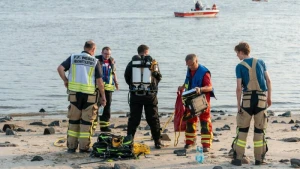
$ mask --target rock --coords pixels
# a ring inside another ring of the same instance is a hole
[[[47,125],[41,122],[33,122],[28,125],[34,125],[47,126]]]
[[[281,121],[282,124],[286,124],[286,122],[285,121]]]
[[[110,128],[114,128],[115,126],[115,124],[112,124],[108,127]]]
[[[299,124],[295,124],[294,128],[295,127],[300,128],[300,125]]]
[[[44,131],[44,135],[55,134],[55,129],[51,127],[49,128],[45,128]]]
[[[248,145],[247,149],[251,149],[251,147],[252,146]]]
[[[300,167],[300,159],[296,159],[294,158],[290,160],[292,166],[295,167]]]
[[[242,164],[250,164],[250,159],[248,157],[244,156],[242,160]]]
[[[15,132],[12,130],[8,128],[6,130],[6,135],[15,135]]]
[[[234,116],[231,114],[227,115],[230,116]]]
[[[25,130],[28,132],[35,132],[37,131],[30,129]]]
[[[52,122],[47,126],[60,126],[60,122],[58,121],[54,121]]]
[[[293,131],[297,131],[298,128],[293,126],[291,126],[291,130]]]
[[[216,128],[216,131],[222,131],[222,129],[218,128]]]
[[[288,111],[284,113],[279,116],[286,117],[291,117],[291,111]]]
[[[120,125],[115,128],[127,128],[127,124],[122,124],[124,125]]]
[[[220,166],[214,166],[213,169],[224,169]]]
[[[46,112],[45,109],[42,108],[38,111],[42,113]]]
[[[17,128],[16,131],[20,132],[24,132],[27,131],[23,128]]]
[[[170,131],[167,129],[163,129],[165,130],[161,133],[166,133]]]
[[[275,116],[275,113],[271,110],[267,110],[267,115],[270,116]]]
[[[213,138],[213,142],[220,142],[219,139],[217,139]]]
[[[220,117],[218,117],[214,120],[221,120],[223,118]]]
[[[223,148],[219,149],[219,151],[227,151],[227,149],[226,148]]]
[[[282,141],[289,142],[299,142],[300,140],[300,138],[296,137],[290,137],[292,138],[288,138],[282,139]]]
[[[114,169],[130,169],[130,165],[129,165],[125,163],[121,163],[119,164],[115,163],[114,165]]]
[[[213,136],[218,136],[223,134],[221,133],[215,133],[214,131]]]
[[[295,123],[300,123],[299,119],[298,121],[297,119]]]
[[[291,119],[289,123],[287,124],[291,124],[295,123],[294,120]]]
[[[221,113],[220,114],[220,115],[224,115],[227,114],[223,112]]]
[[[4,124],[3,129],[4,133],[6,130],[6,129],[10,129],[13,130],[17,127],[13,124]]]
[[[282,159],[278,162],[285,163],[286,163],[290,161],[291,160],[286,159]]]
[[[270,137],[266,137],[266,139],[272,139]]]
[[[143,135],[145,136],[149,136],[151,134],[148,132]]]
[[[113,168],[112,163],[99,163],[101,164],[97,167],[100,167],[97,169],[113,169],[114,167]],[[80,166],[80,168],[81,168],[81,167]]]
[[[44,159],[40,156],[34,156],[32,160],[30,161],[43,161]]]
[[[0,118],[0,122],[5,122],[13,120],[12,119],[12,117],[10,116],[6,116],[2,118]]]
[[[67,122],[67,120],[62,120],[62,122]]]
[[[220,129],[225,130],[230,130],[230,126],[229,125],[225,125]]]
[[[19,145],[8,142],[4,142],[6,143],[0,143],[0,147],[16,147]]]
[[[277,122],[279,121],[275,120],[271,123],[279,123]]]
[[[151,129],[149,125],[148,125],[143,129],[146,130],[150,130]]]

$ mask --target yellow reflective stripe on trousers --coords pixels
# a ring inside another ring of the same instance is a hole
[[[70,136],[78,138],[79,136],[79,132],[71,131],[73,130],[68,130],[67,133],[68,136]]]
[[[76,74],[76,65],[74,64],[72,64],[72,81],[75,82]]]
[[[92,74],[94,71],[94,67],[91,67],[89,71],[88,80],[88,85],[92,85],[93,84],[92,81]]]
[[[201,140],[201,143],[206,143],[211,144],[212,142],[212,140]]]
[[[100,127],[108,127],[110,123],[105,121],[100,121]]]
[[[195,138],[186,138],[186,140],[195,141]]]
[[[245,147],[246,145],[246,141],[245,141],[238,139],[237,139],[235,143],[237,143],[235,144],[241,147]]]
[[[91,134],[92,133],[86,132],[80,132],[79,134],[79,138],[89,138]]]
[[[207,138],[211,139],[212,138],[210,134],[203,134],[202,133],[201,138]]]
[[[265,144],[263,140],[259,140],[261,141],[254,141],[254,147],[264,147],[262,146],[266,145],[266,141]]]
[[[196,133],[185,133],[185,136],[191,136],[196,137]]]

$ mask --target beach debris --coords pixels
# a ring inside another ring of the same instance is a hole
[[[291,124],[295,123],[294,120],[291,119],[289,123],[287,124]]]
[[[267,110],[267,116],[275,116],[275,113],[271,110]]]
[[[291,111],[288,111],[284,113],[277,116],[287,117],[291,117]]]
[[[0,147],[16,147],[19,145],[11,143],[7,141],[4,143],[0,143]]]
[[[283,163],[287,163],[291,160],[286,159],[282,159],[278,162]]]
[[[0,122],[5,122],[13,120],[12,119],[12,117],[10,116],[6,116],[2,118],[0,118]]]
[[[174,152],[172,152],[178,156],[186,156],[186,149],[181,149],[177,150],[174,150]]]
[[[293,137],[289,138],[286,138],[282,139],[282,141],[287,142],[300,142],[300,138],[298,137]]]
[[[36,125],[43,126],[47,126],[47,125],[41,122],[33,122],[28,125]]]
[[[55,129],[51,127],[49,128],[45,128],[44,131],[44,135],[55,134]]]
[[[296,168],[300,168],[300,159],[296,159],[294,158],[290,160],[292,167]]]
[[[44,108],[42,108],[38,111],[41,113],[42,113],[46,112]]]
[[[279,121],[275,120],[271,123],[279,123],[277,122]]]
[[[224,169],[220,166],[214,166],[213,169]]]
[[[15,132],[12,130],[8,128],[6,130],[6,135],[15,135]]]
[[[40,156],[34,156],[32,160],[30,161],[43,161],[44,159]]]
[[[48,126],[60,126],[60,121],[56,120],[56,121],[51,122]]]

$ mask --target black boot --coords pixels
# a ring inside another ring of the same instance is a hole
[[[236,159],[235,159],[231,161],[231,164],[238,166],[242,166],[242,160]]]
[[[161,149],[163,146],[163,144],[162,144],[160,139],[154,141],[155,145],[156,150],[157,149]]]

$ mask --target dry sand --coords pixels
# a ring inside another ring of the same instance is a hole
[[[174,147],[174,139],[175,137],[173,124],[171,121],[167,127],[168,131],[167,134],[171,137],[172,141],[164,141],[163,144],[170,145],[160,150],[154,149],[153,141],[149,137],[143,135],[150,131],[142,130],[138,130],[135,141],[139,142],[143,141],[151,147],[151,154],[136,160],[127,160],[108,162],[105,163],[112,166],[116,163],[126,163],[141,168],[179,168],[196,168],[211,169],[215,166],[222,166],[223,169],[238,168],[252,169],[253,168],[290,168],[290,162],[284,163],[278,162],[282,159],[300,158],[300,142],[285,142],[280,139],[295,137],[300,137],[300,128],[296,131],[292,131],[290,127],[296,125],[287,123],[292,119],[295,121],[300,119],[300,115],[295,115],[291,117],[270,117],[267,132],[269,151],[266,156],[267,165],[257,166],[254,165],[253,150],[253,122],[248,136],[247,144],[246,155],[250,160],[250,164],[245,164],[241,167],[236,167],[230,164],[231,158],[227,155],[231,148],[231,144],[236,134],[235,116],[220,115],[211,117],[215,120],[218,116],[222,118],[213,122],[214,133],[220,133],[221,135],[214,137],[213,147],[209,153],[205,153],[205,159],[204,164],[198,164],[195,160],[195,148],[187,151],[187,156],[177,156],[172,152],[178,149],[182,149],[184,145],[184,133],[181,131],[178,145]],[[14,168],[60,168],[64,169],[75,168],[99,168],[100,162],[96,163],[84,164],[81,163],[102,161],[98,158],[92,158],[87,154],[76,153],[70,154],[66,152],[66,145],[64,142],[60,147],[54,146],[54,142],[59,138],[65,138],[67,129],[68,122],[62,122],[62,120],[67,120],[67,118],[60,116],[38,116],[21,117],[15,118],[11,121],[0,123],[1,130],[4,124],[14,124],[29,129],[36,130],[36,132],[16,132],[16,135],[6,135],[4,132],[0,133],[0,143],[7,142],[18,145],[15,147],[0,147],[0,155],[1,169]],[[41,122],[48,124],[55,120],[60,120],[60,126],[54,126],[56,133],[52,135],[43,135],[44,129],[48,126],[42,126],[28,125],[32,122]],[[127,118],[111,118],[111,124],[115,124],[115,127],[123,124],[127,124]],[[120,135],[126,135],[126,131],[114,128],[112,133]],[[223,127],[227,123],[231,129],[218,132],[214,129]],[[44,161],[30,161],[36,155],[43,157]],[[161,118],[161,126],[163,127],[168,118]],[[145,120],[142,120],[141,125],[143,127],[147,125]],[[198,146],[200,143],[200,135],[198,135]],[[279,123],[273,123],[271,122],[278,119]],[[91,138],[95,142],[97,137]],[[99,125],[96,132],[99,133]],[[285,120],[286,124],[280,123]],[[222,148],[227,150],[220,151]]]

